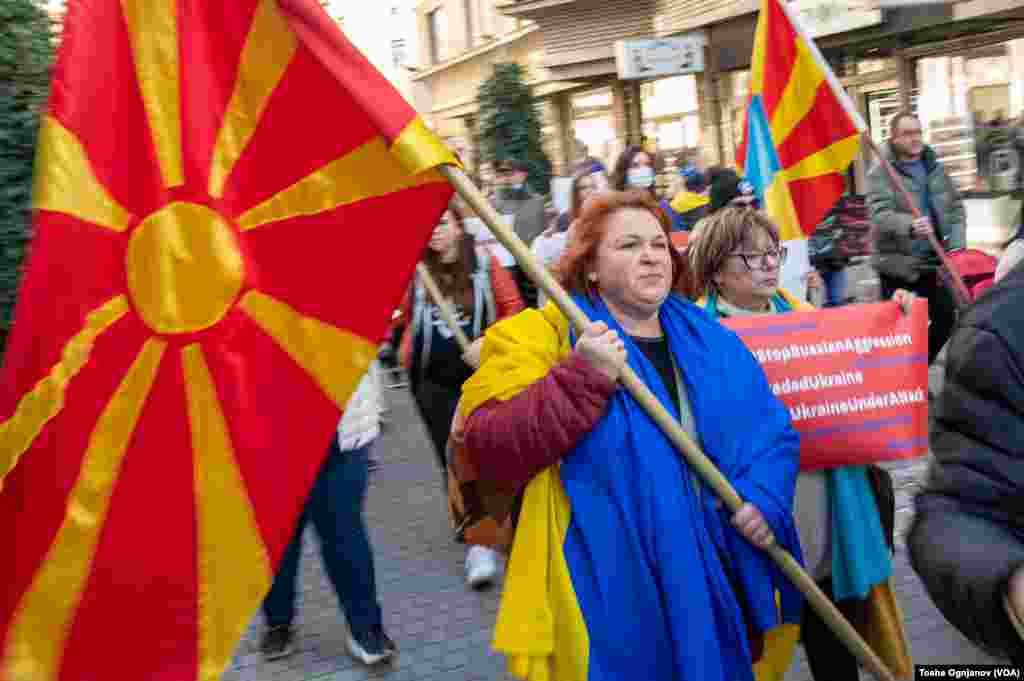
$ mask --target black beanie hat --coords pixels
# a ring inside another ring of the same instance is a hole
[[[734,171],[727,168],[717,173],[712,182],[709,193],[709,213],[713,213],[727,205],[738,196],[752,193],[752,188]]]

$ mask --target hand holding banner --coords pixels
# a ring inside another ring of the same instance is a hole
[[[790,410],[792,420],[801,437],[801,470],[809,470],[919,457],[927,453],[928,388],[927,301],[916,300],[910,315],[904,315],[895,302],[861,305],[815,311],[722,320],[729,327],[736,331],[761,363],[773,391]]]

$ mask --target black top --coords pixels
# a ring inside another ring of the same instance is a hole
[[[447,324],[443,319],[436,305],[429,304],[427,308],[427,317],[430,325],[422,331],[432,335],[429,361],[424,369],[423,378],[433,383],[457,388],[472,375],[473,371],[462,358],[462,351]],[[456,304],[451,306],[457,321],[467,337],[472,339],[472,319],[463,310],[461,306]],[[414,364],[419,364],[418,351]],[[422,344],[417,349],[422,349]]]
[[[678,406],[679,400],[678,388],[670,349],[666,337],[650,338],[630,336],[647,358],[657,370],[669,392],[674,404]]]

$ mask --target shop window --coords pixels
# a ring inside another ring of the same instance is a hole
[[[731,165],[738,149],[742,143],[747,104],[750,94],[750,70],[728,72],[724,81],[726,89],[722,94],[723,124],[727,128],[724,132],[724,139],[731,142],[731,148],[725,148],[726,157],[723,162],[727,165]]]
[[[572,115],[573,131],[576,139],[586,145],[589,155],[601,161],[610,171],[620,150],[615,134],[613,111],[613,96],[610,88],[604,88],[599,90],[573,95],[570,101]]]
[[[448,59],[449,55],[449,42],[448,19],[444,7],[442,6],[435,9],[427,14],[429,29],[429,42],[431,53],[432,62],[437,65]]]
[[[646,82],[641,85],[641,107],[643,123],[643,134],[660,157],[665,169],[670,172],[682,163],[682,156],[685,151],[701,146],[700,105],[696,77],[691,74]]]
[[[927,141],[960,189],[1003,192],[1021,188],[1024,175],[1024,40],[1017,40],[917,60],[915,72],[918,92],[916,103]]]

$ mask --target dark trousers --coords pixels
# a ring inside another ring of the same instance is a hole
[[[803,645],[813,679],[817,681],[859,681],[858,664],[856,658],[836,636],[829,627],[811,607],[805,602],[802,619],[801,634]],[[834,603],[846,619],[855,622],[862,602],[855,599],[848,599]],[[832,592],[831,579],[826,579],[817,583],[822,591],[831,598]]]
[[[426,380],[418,380],[413,387],[413,395],[422,419],[428,430],[441,471],[447,471],[446,447],[461,392],[461,387],[443,385]]]
[[[824,269],[820,271],[825,284],[826,292],[825,307],[836,307],[844,304],[847,296],[847,273],[844,267],[843,269]]]
[[[956,321],[956,306],[952,295],[939,279],[937,272],[923,272],[918,280],[912,283],[879,273],[883,299],[887,300],[891,298],[896,289],[903,288],[927,299],[929,312],[928,342],[929,364],[931,364],[949,338]]]
[[[268,626],[288,625],[294,620],[297,578],[304,526],[311,520],[320,539],[321,553],[326,572],[335,590],[351,631],[357,638],[374,627],[382,624],[381,610],[377,597],[373,556],[363,516],[363,509],[368,483],[369,446],[342,453],[335,438],[332,442],[329,454],[319,473],[301,516],[295,535],[284,555],[269,593],[264,601],[262,609]]]

